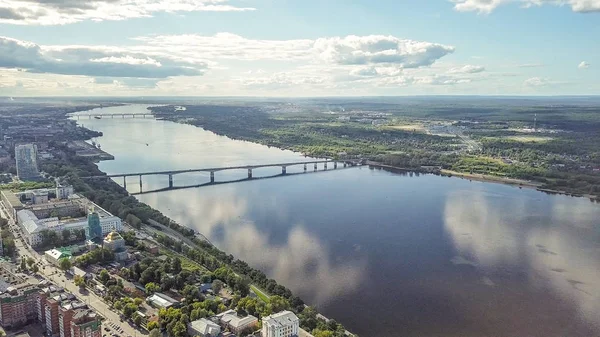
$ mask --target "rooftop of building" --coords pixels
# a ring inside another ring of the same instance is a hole
[[[52,250],[45,251],[45,254],[56,260],[63,258],[69,258],[72,256],[71,252],[66,249],[50,249]]]
[[[290,323],[298,322],[298,318],[293,312],[289,311],[281,311],[283,312],[276,313],[262,318],[263,324],[268,324],[274,326],[286,326],[292,324]]]
[[[3,196],[9,203],[12,208],[21,208],[24,206],[23,205],[20,200],[12,191],[6,190],[2,190],[1,193]]]
[[[163,307],[168,307],[179,303],[180,302],[164,294],[160,293],[156,293],[147,298],[149,299],[147,300],[158,306]]]
[[[190,322],[190,324],[191,328],[200,333],[204,335],[208,334],[213,335],[217,335],[220,331],[220,326],[217,324],[205,318],[201,318],[201,319],[194,321]]]
[[[89,309],[77,309],[74,315],[73,314],[72,322],[76,324],[77,325],[79,325],[99,320],[97,315],[93,310]]]
[[[250,324],[255,321],[259,321],[255,316],[249,315],[245,317],[239,317],[236,311],[232,310],[228,310],[218,315],[217,316],[221,322],[225,323],[234,328],[238,328]]]
[[[0,293],[2,293],[8,291],[8,289],[17,285],[25,282],[24,279],[2,268],[1,270],[0,268]]]
[[[113,232],[108,233],[105,239],[105,241],[110,242],[115,241],[119,241],[123,240],[122,236],[117,232],[115,231],[111,231]]]

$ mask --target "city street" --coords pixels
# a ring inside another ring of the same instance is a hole
[[[61,270],[51,265],[36,252],[27,245],[22,238],[17,237],[20,232],[13,220],[12,217],[8,216],[3,204],[0,201],[0,213],[9,220],[9,225],[15,237],[15,245],[19,256],[31,257],[37,262],[41,262],[43,266],[38,274],[53,282],[57,285],[63,287],[67,291],[73,294],[80,300],[86,303],[98,313],[102,316],[106,318],[103,322],[103,336],[105,332],[104,328],[109,326],[112,323],[121,328],[125,333],[118,336],[139,336],[146,335],[125,322],[121,322],[119,314],[111,310],[107,304],[97,295],[90,290],[84,294],[79,292],[79,287],[75,286],[74,282],[66,278],[65,273]]]

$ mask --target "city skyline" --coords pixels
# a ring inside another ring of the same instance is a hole
[[[600,46],[594,42],[600,31],[600,0],[435,0],[424,2],[383,0],[375,4],[363,0],[350,3],[339,0],[324,2],[309,0],[303,2],[263,0],[168,0],[102,0],[84,3],[56,0],[40,3],[29,0],[3,0],[0,6],[0,96],[329,96],[436,95],[592,95],[600,93],[600,66],[593,61],[600,59]]]

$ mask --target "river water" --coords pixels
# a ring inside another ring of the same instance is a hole
[[[600,206],[586,199],[546,194],[530,189],[430,175],[402,175],[361,167],[333,170],[328,171],[139,195],[140,199],[182,224],[200,231],[221,249],[262,270],[328,316],[341,322],[350,330],[362,336],[469,337],[517,337],[600,336]],[[107,173],[118,173],[300,161],[309,160],[296,153],[229,139],[192,126],[150,119],[80,119],[81,124],[105,134],[98,140],[104,150],[114,155],[116,160],[99,163],[100,168]],[[175,185],[192,185],[208,182],[208,173],[175,175]],[[147,191],[168,186],[167,177],[146,177],[142,188]],[[234,180],[246,177],[247,171],[216,172],[216,181]],[[103,113],[145,111],[143,105],[102,109]],[[253,171],[255,177],[280,174],[280,168],[266,168]],[[126,181],[131,193],[139,191],[138,177]],[[287,172],[302,172],[301,165]]]

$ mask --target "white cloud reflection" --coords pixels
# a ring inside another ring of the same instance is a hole
[[[289,226],[290,230],[285,241],[280,243],[271,242],[269,238],[271,233],[261,231],[256,224],[248,220],[249,202],[244,195],[239,195],[234,186],[218,186],[219,193],[203,193],[196,190],[181,190],[176,193],[163,193],[144,195],[141,199],[153,206],[162,205],[169,205],[166,214],[186,225],[191,226],[210,238],[218,247],[253,266],[269,271],[268,274],[297,294],[303,294],[303,299],[313,305],[320,305],[339,295],[355,291],[364,279],[366,260],[344,261],[333,260],[327,247],[316,237],[310,233],[301,225]],[[275,223],[284,224],[288,228],[285,209],[275,200],[268,201],[252,207],[266,207],[260,212],[269,212],[271,219],[275,214]],[[177,202],[183,198],[187,200],[185,204]],[[172,199],[177,195],[177,200]]]
[[[447,199],[444,213],[446,230],[452,239],[459,254],[454,260],[467,261],[483,274],[502,273],[502,268],[510,265],[525,271],[532,286],[539,287],[541,282],[567,303],[573,303],[581,316],[598,329],[600,329],[600,250],[596,241],[600,236],[600,225],[597,221],[600,217],[600,208],[590,207],[589,202],[584,199],[561,197],[552,198],[552,204],[540,206],[540,200],[545,200],[544,195],[539,199],[520,198],[508,201],[508,207],[502,208],[492,200],[495,196],[479,191],[455,193]],[[537,207],[543,208],[550,207],[552,212],[548,214],[538,213]],[[502,282],[497,282],[491,277],[496,286],[502,286]],[[528,219],[523,221],[524,214]]]

